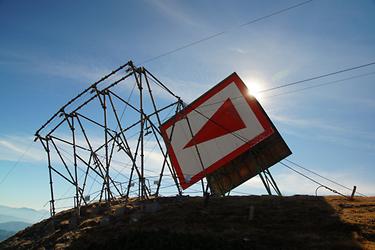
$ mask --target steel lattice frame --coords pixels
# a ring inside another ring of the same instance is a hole
[[[169,160],[167,149],[162,140],[159,128],[162,122],[162,116],[171,116],[180,111],[184,105],[181,99],[170,90],[145,68],[136,66],[130,61],[123,65],[93,84],[67,103],[42,126],[36,133],[35,141],[40,140],[47,155],[50,191],[51,196],[50,205],[51,217],[56,213],[55,200],[56,202],[55,187],[56,177],[67,182],[75,189],[74,202],[74,207],[78,208],[83,204],[87,204],[90,199],[88,197],[93,186],[98,187],[97,196],[99,200],[108,202],[119,197],[128,198],[133,195],[145,200],[151,196],[158,196],[165,176],[166,169],[168,169],[171,186],[175,186],[176,192],[181,195],[181,191],[176,174]],[[154,181],[155,187],[153,192],[145,173],[145,144],[151,140],[154,144],[153,150],[157,149],[162,159],[157,158],[160,165],[153,169],[159,172]],[[162,103],[157,103],[154,91],[157,86],[157,94],[164,96]],[[131,89],[131,93],[127,99],[117,92],[129,91]],[[127,164],[121,162],[116,165],[116,159],[127,159]],[[119,107],[124,108],[120,114]],[[133,83],[133,88],[129,88]]]

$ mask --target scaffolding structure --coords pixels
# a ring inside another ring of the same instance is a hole
[[[130,61],[123,65],[93,84],[63,106],[35,133],[35,141],[40,141],[47,155],[50,193],[50,211],[52,216],[56,214],[55,175],[60,177],[74,188],[74,207],[78,208],[94,199],[90,197],[93,186],[98,188],[96,199],[108,202],[119,197],[127,199],[133,195],[143,199],[158,197],[164,177],[169,177],[171,183],[168,187],[174,186],[177,193],[181,195],[181,191],[176,174],[169,160],[167,149],[163,142],[159,128],[162,121],[179,112],[184,106],[181,98],[176,95],[144,67],[137,67]],[[151,170],[145,168],[146,157],[158,158],[147,165],[153,165]],[[153,145],[152,149],[144,147],[151,141]],[[130,93],[127,99],[123,97],[124,92]],[[149,177],[148,171],[152,172],[155,176]]]

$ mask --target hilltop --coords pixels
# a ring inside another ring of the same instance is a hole
[[[375,197],[363,197],[350,201],[342,197],[332,196],[325,197],[303,196],[278,197],[274,196],[230,196],[218,198],[211,197],[207,202],[201,197],[165,197],[144,201],[134,200],[125,205],[122,200],[112,203],[110,207],[103,203],[96,203],[82,208],[80,218],[74,217],[74,210],[68,210],[59,213],[54,217],[35,224],[18,233],[0,244],[0,249],[65,249],[211,249],[340,249],[375,249]]]

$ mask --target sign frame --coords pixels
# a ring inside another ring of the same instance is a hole
[[[231,161],[252,148],[259,143],[270,137],[275,131],[274,127],[266,114],[258,102],[255,97],[251,96],[247,87],[238,75],[234,72],[195,100],[178,113],[169,119],[160,126],[160,130],[168,151],[172,165],[176,171],[181,187],[185,189],[207,176],[209,174],[224,166]],[[259,123],[260,123],[264,130],[263,132],[245,143],[206,168],[197,174],[191,177],[189,181],[185,180],[183,172],[180,164],[178,161],[172,145],[171,144],[171,138],[168,137],[167,133],[167,129],[173,126],[177,122],[186,118],[188,113],[192,112],[206,101],[232,83],[236,85],[251,110],[255,115]]]

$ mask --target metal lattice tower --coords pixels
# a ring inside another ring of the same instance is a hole
[[[183,101],[146,69],[142,67],[137,67],[130,61],[123,65],[93,84],[63,106],[35,133],[35,141],[40,141],[47,155],[51,198],[50,203],[51,217],[56,213],[56,188],[62,186],[67,183],[70,188],[74,188],[74,207],[78,208],[83,204],[87,204],[89,200],[110,201],[119,198],[139,197],[141,199],[158,196],[162,187],[176,187],[176,193],[181,194],[181,190],[174,170],[170,163],[166,146],[164,145],[159,128],[163,120],[178,113],[183,106]],[[94,195],[94,199],[88,197]]]

